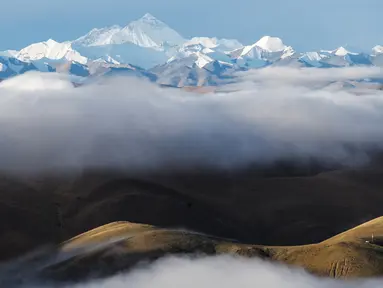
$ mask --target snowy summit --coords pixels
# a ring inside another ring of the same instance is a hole
[[[129,42],[142,47],[152,48],[162,50],[165,45],[179,45],[185,41],[183,37],[164,23],[148,13],[141,18],[130,23],[126,27],[114,26],[92,30],[87,34],[79,38],[73,42],[75,45],[88,46],[116,45]]]
[[[259,47],[268,52],[279,52],[285,50],[287,47],[282,41],[281,39],[277,37],[265,36],[258,41],[254,44],[255,46]]]
[[[58,60],[63,59],[70,61],[75,61],[82,64],[87,64],[87,58],[83,57],[76,51],[72,47],[71,43],[67,42],[59,43],[51,39],[44,42],[35,43],[31,45],[26,47],[18,52],[15,57],[23,61],[36,60],[43,59],[41,58],[46,58],[54,60]]]

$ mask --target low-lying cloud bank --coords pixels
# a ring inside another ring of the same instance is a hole
[[[377,288],[381,287],[381,279],[366,280],[358,281],[341,281],[328,278],[318,278],[308,274],[302,270],[280,265],[270,263],[255,259],[249,259],[227,256],[219,256],[196,259],[171,257],[163,259],[145,268],[140,268],[128,274],[123,274],[104,280],[100,280],[69,287],[78,288],[118,288],[122,287],[147,288],[170,288],[174,287],[181,288],[255,288],[337,288]]]
[[[289,85],[309,86],[315,84],[338,81],[350,81],[365,79],[371,79],[382,78],[383,74],[381,68],[377,67],[357,67],[335,68],[325,69],[305,68],[301,69],[288,67],[271,67],[273,68],[257,69],[244,72],[240,72],[240,76],[244,79],[252,81],[255,80],[262,83],[272,83],[276,81]]]
[[[254,258],[245,258],[237,256],[222,255],[220,256],[196,257],[191,258],[187,256],[169,256],[161,259],[151,264],[143,264],[128,272],[119,274],[112,277],[102,279],[96,278],[92,280],[76,283],[65,284],[41,279],[37,280],[32,277],[23,277],[22,283],[17,281],[4,282],[10,288],[121,288],[125,287],[144,288],[247,288],[360,288],[380,288],[382,279],[378,278],[351,280],[342,280],[325,277],[316,277],[299,268],[291,267],[273,262],[268,262]],[[0,280],[6,280],[7,276],[3,274]],[[15,276],[13,273],[10,277]]]
[[[369,68],[316,69],[274,68],[241,74],[233,92],[201,95],[174,89],[163,89],[142,80],[131,78],[114,78],[75,89],[63,75],[30,73],[0,83],[0,169],[10,171],[36,172],[95,167],[105,167],[137,170],[156,169],[169,166],[186,167],[194,165],[218,167],[240,167],[252,163],[265,164],[282,159],[303,159],[316,158],[322,161],[354,165],[366,163],[369,159],[366,153],[371,149],[383,150],[383,92],[367,88],[363,96],[354,95],[350,89],[317,88],[320,83],[382,76],[380,70]]]

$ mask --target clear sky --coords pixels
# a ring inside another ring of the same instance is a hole
[[[278,36],[283,39],[286,45],[290,45],[299,50],[333,49],[346,44],[364,49],[369,49],[378,44],[383,45],[383,31],[382,26],[383,0],[318,0],[261,0],[135,0],[9,0],[1,4],[0,50],[11,49],[19,49],[32,43],[52,38],[59,41],[76,39],[93,28],[98,28],[115,24],[124,25],[148,12],[152,14],[176,30],[185,37],[200,36],[213,36],[238,39],[246,45],[254,42],[264,35]]]

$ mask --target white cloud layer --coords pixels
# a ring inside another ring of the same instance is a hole
[[[381,91],[366,88],[363,96],[353,95],[350,89],[334,89],[322,88],[324,82],[339,81],[346,79],[376,77],[380,75],[380,70],[369,68],[312,69],[274,68],[261,70],[240,75],[240,82],[232,86],[234,92],[202,95],[173,89],[163,89],[142,80],[131,78],[116,78],[75,89],[63,75],[30,73],[0,83],[0,169],[7,170],[36,172],[44,170],[67,169],[101,166],[119,168],[140,169],[159,168],[171,165],[182,167],[192,165],[206,165],[222,167],[232,167],[256,163],[268,163],[283,158],[306,159],[314,156],[324,161],[334,161],[349,165],[364,163],[368,159],[365,153],[367,148],[383,149],[383,95]],[[345,149],[345,144],[354,146],[354,150]]]
[[[291,84],[303,86],[319,83],[323,83],[329,81],[336,81],[357,80],[367,78],[382,77],[383,75],[380,67],[351,67],[341,68],[319,69],[307,68],[299,69],[288,67],[268,67],[264,69],[258,69],[245,72],[241,72],[243,79],[254,80],[265,82],[274,82]]]
[[[20,75],[16,77],[10,78],[0,84],[0,86],[4,92],[10,93],[10,91],[17,92],[36,92],[56,90],[61,90],[73,88],[73,85],[67,80],[70,79],[63,74],[49,73],[44,73],[33,71]]]
[[[318,278],[308,274],[302,270],[285,266],[274,264],[256,259],[249,259],[227,256],[218,256],[196,259],[171,257],[165,258],[145,268],[140,268],[128,274],[123,274],[105,280],[101,280],[70,287],[77,288],[120,288],[124,287],[145,288],[255,288],[253,287],[261,288],[377,288],[381,287],[381,279],[377,279],[357,281],[345,281],[335,280],[328,278]]]

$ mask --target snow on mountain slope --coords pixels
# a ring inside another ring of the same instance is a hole
[[[67,42],[59,43],[51,39],[47,40],[49,41],[43,42],[35,43],[28,46],[18,52],[15,56],[18,59],[25,61],[38,60],[44,58],[52,59],[57,60],[61,59],[71,61],[75,61],[82,64],[87,64],[88,59],[84,57],[78,52],[73,49],[71,43]]]
[[[60,61],[61,63],[61,60],[53,60],[46,58],[42,58],[40,59],[21,63],[30,63],[34,65],[38,71],[43,72],[52,72],[56,71],[56,69],[55,67],[57,62]]]
[[[216,49],[221,46],[218,43],[217,39],[203,37],[198,39],[194,38],[191,40],[186,42],[176,51],[172,57],[168,59],[167,63],[180,59],[189,57],[193,55],[197,59],[195,62],[198,67],[202,68],[209,63],[214,61],[218,61],[227,65],[232,65],[232,58],[219,49]],[[202,45],[203,42],[206,46]]]
[[[20,51],[14,50],[8,50],[4,51],[0,51],[0,56],[13,57],[15,57],[18,53]]]
[[[268,53],[279,53],[283,51],[287,48],[287,46],[283,44],[282,40],[280,38],[268,36],[264,36],[259,40],[255,43],[251,45],[243,47],[241,51],[239,56],[244,57],[244,56],[254,58],[254,57],[261,58],[263,52],[263,54]]]
[[[0,74],[0,79],[5,79],[9,78],[13,76],[19,75],[29,71],[38,70],[39,70],[37,66],[32,63],[28,62],[24,62],[12,57],[2,56],[0,56],[0,67],[1,65]],[[48,66],[49,65],[45,65],[44,70],[51,72],[55,71],[54,70],[53,68]]]
[[[118,64],[130,64],[142,67],[143,68],[148,69],[153,67],[164,63],[168,60],[168,56],[164,52],[156,50],[149,48],[141,47],[132,43],[128,42],[126,43],[117,45],[117,44],[106,45],[98,46],[91,46],[87,47],[83,46],[74,46],[81,54],[90,59],[98,61],[102,60],[109,63]]]
[[[294,49],[290,46],[285,45],[280,38],[268,36],[264,36],[254,44],[243,47],[230,52],[230,55],[234,58],[238,59],[239,58],[247,58],[264,60],[269,61],[274,61],[279,58],[283,58],[291,56],[295,53]]]
[[[87,46],[91,46],[106,45],[111,44],[112,39],[113,35],[120,31],[122,29],[119,25],[114,25],[114,26],[102,28],[98,29],[98,28],[93,29],[87,34],[79,38],[72,42],[72,45]]]
[[[187,46],[196,45],[200,44],[207,48],[213,49],[217,51],[223,52],[230,51],[243,47],[243,46],[238,40],[234,39],[220,39],[213,37],[214,38],[204,37],[195,37],[183,43],[183,46]]]
[[[82,55],[92,60],[98,61],[102,60],[109,63],[118,64],[131,64],[146,68],[150,68],[165,63],[177,50],[180,45],[186,40],[174,30],[161,21],[149,14],[145,14],[143,17],[130,23],[125,27],[121,27],[117,25],[105,28],[91,30],[89,33],[72,42],[72,47]]]
[[[206,55],[201,57],[201,55],[195,54],[190,55],[190,56],[172,61],[165,64],[157,66],[150,70],[150,71],[158,76],[157,83],[162,85],[178,87],[191,86],[198,86],[219,85],[233,81],[233,73],[238,70],[231,65],[227,65],[218,61],[210,59],[205,59]],[[209,61],[202,61],[207,60]]]
[[[378,45],[374,47],[373,48],[372,50],[374,55],[381,54],[383,54],[383,46],[379,45]]]
[[[195,62],[198,67],[202,68],[209,63],[214,61],[218,61],[227,65],[232,65],[232,58],[225,51],[231,50],[229,49],[233,47],[243,46],[236,40],[222,39],[203,37],[196,37],[183,43],[170,59],[167,61],[168,63],[178,59],[186,58],[192,55],[197,59]]]
[[[276,61],[287,58],[290,58],[297,54],[291,46],[286,46],[280,38],[268,36],[264,36],[254,44],[250,45],[231,51],[229,54],[234,60],[235,58],[235,63],[241,67],[248,68],[259,68],[264,67]]]
[[[106,45],[123,44],[129,42],[139,46],[159,50],[164,50],[167,45],[170,46],[179,45],[186,41],[181,35],[167,25],[150,14],[148,13],[141,18],[130,23],[126,26],[122,28],[118,26],[113,26],[108,28],[94,29],[87,34],[72,42],[77,46],[99,46]]]
[[[320,51],[321,59],[317,60],[322,64],[331,65],[326,67],[358,66],[373,65],[371,57],[372,56],[365,53],[361,50],[354,47],[342,46],[332,51],[322,50]],[[317,67],[316,65],[313,66]],[[308,53],[303,53],[306,54]]]
[[[298,57],[298,61],[303,64],[304,64],[305,67],[312,67],[323,68],[330,67],[331,65],[325,62],[331,57],[329,53],[325,53],[320,51],[318,52],[307,52],[302,54]]]
[[[19,51],[11,50],[0,52],[0,77],[4,79],[31,70],[46,72],[54,71],[87,78],[92,76],[91,67],[101,65],[113,65],[100,70],[108,71],[108,75],[124,74],[129,75],[143,75],[150,79],[152,74],[144,75],[149,69],[155,69],[158,78],[169,84],[174,83],[178,85],[216,85],[227,76],[227,71],[234,71],[252,69],[257,69],[268,66],[311,67],[322,68],[356,66],[376,66],[383,67],[383,46],[376,46],[369,52],[364,52],[346,45],[330,51],[321,50],[312,52],[298,53],[290,46],[285,45],[279,37],[265,36],[253,44],[245,46],[235,39],[219,39],[215,37],[195,37],[187,40],[163,22],[148,13],[141,18],[134,21],[123,27],[116,25],[99,29],[93,29],[87,34],[73,41],[59,43],[51,39],[45,42],[35,43]],[[131,68],[130,65],[144,68],[139,71]]]
[[[294,56],[295,55],[297,55],[297,53],[291,46],[287,46],[284,50],[280,52],[281,54],[280,58],[282,59]]]
[[[4,64],[0,62],[0,72],[5,72],[6,71],[8,67]]]
[[[200,52],[198,52],[194,55],[196,55],[197,59],[195,62],[196,65],[200,68],[202,68],[208,64],[214,61],[215,60],[211,58],[207,55]]]
[[[174,45],[179,45],[185,41],[183,37],[174,30],[164,23],[148,13],[138,20],[132,22],[115,34],[112,38],[113,44],[119,44],[127,42],[131,42],[142,47],[148,47],[152,48],[163,49],[165,43],[171,46]]]
[[[348,54],[355,54],[353,55],[357,54],[357,53],[349,51],[344,47],[340,47],[338,48],[332,52],[334,55],[339,56],[346,56]]]
[[[277,37],[265,36],[258,41],[254,44],[255,46],[259,47],[268,52],[279,52],[284,50],[288,47],[285,45],[284,45],[281,39]]]
[[[319,54],[321,53],[315,52],[306,52],[308,53],[304,53],[304,55],[300,58],[303,59],[307,59],[309,61],[320,61],[326,56]]]
[[[235,49],[237,49],[243,47],[243,44],[238,41],[239,40],[233,39],[229,39],[221,38],[223,39],[218,39],[217,43],[221,46],[226,48],[226,46],[228,50],[225,51],[231,51]]]

